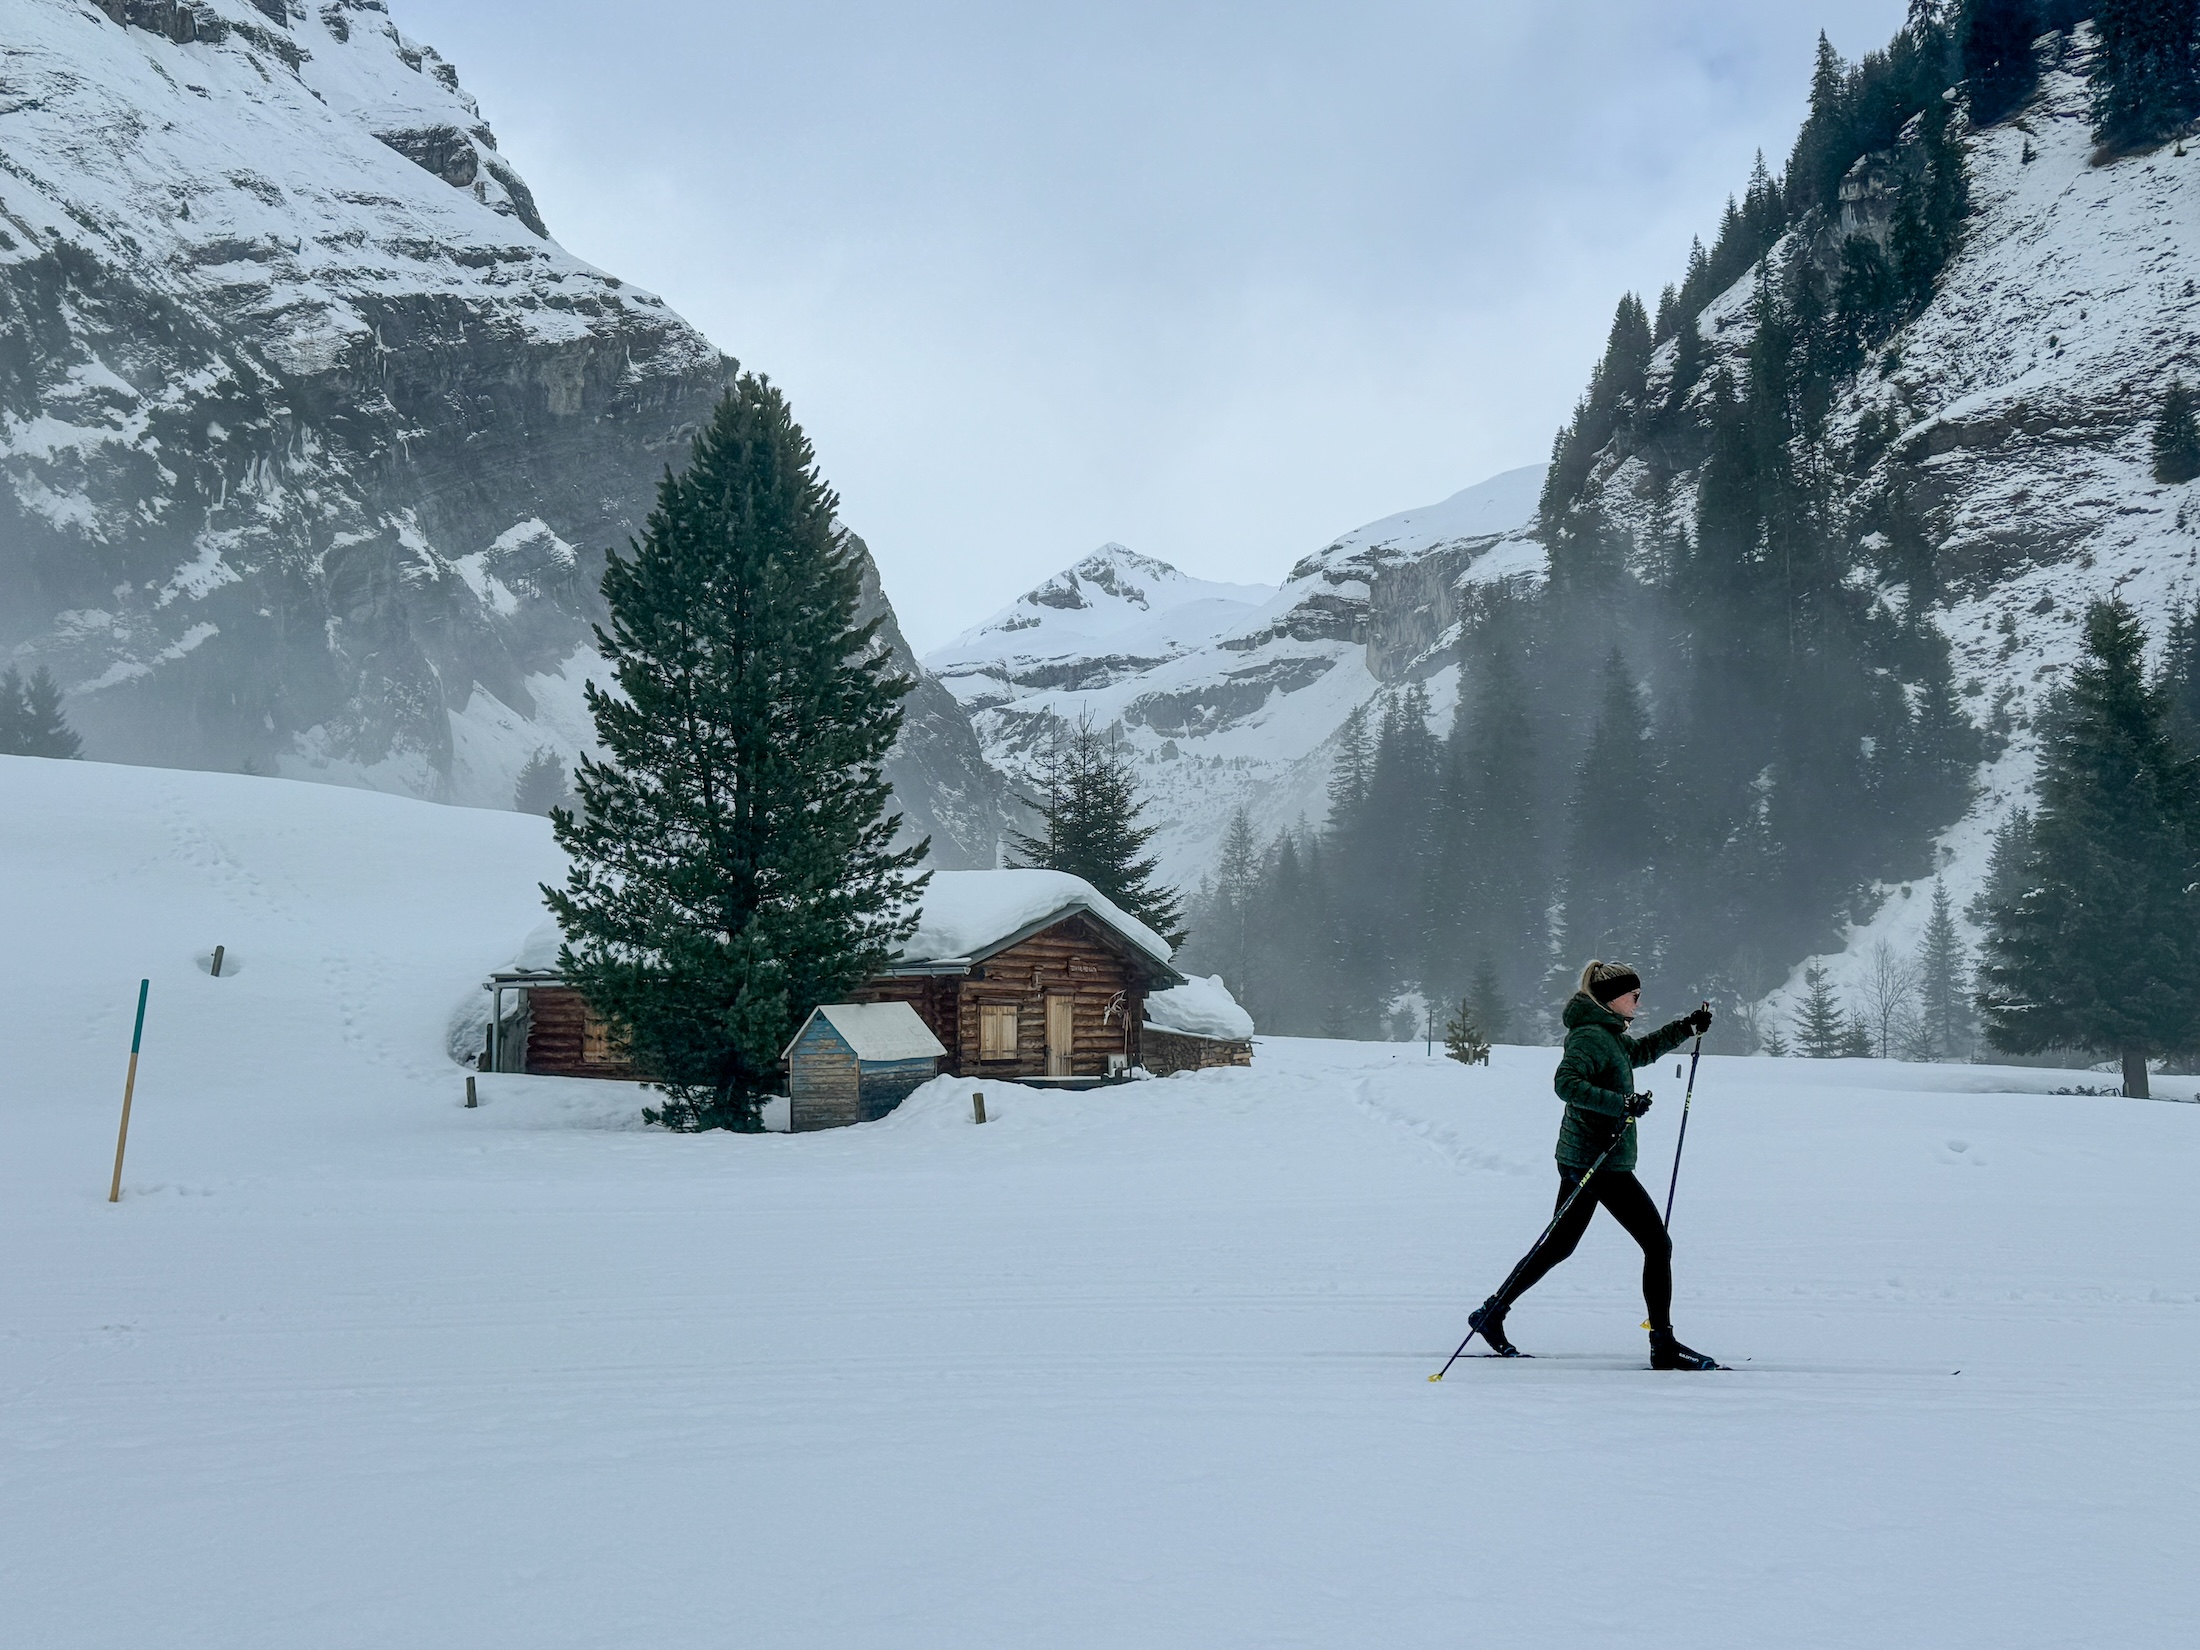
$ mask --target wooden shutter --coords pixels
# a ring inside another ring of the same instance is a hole
[[[1012,1060],[1017,1057],[1019,1037],[1018,1006],[1012,1002],[1000,1003],[981,1003],[979,1007],[980,1060]]]

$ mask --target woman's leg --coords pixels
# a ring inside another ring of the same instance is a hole
[[[1506,1309],[1550,1271],[1572,1254],[1593,1216],[1598,1200],[1597,1188],[1593,1187],[1578,1199],[1531,1254],[1507,1289],[1496,1298],[1500,1307]],[[1562,1207],[1576,1184],[1577,1176],[1561,1170],[1556,1204]]]
[[[1611,1212],[1643,1250],[1643,1292],[1652,1328],[1669,1331],[1672,1293],[1671,1243],[1653,1198],[1631,1172],[1605,1172],[1598,1175],[1590,1193]]]

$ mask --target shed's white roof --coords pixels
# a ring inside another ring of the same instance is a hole
[[[808,1029],[812,1019],[822,1017],[848,1043],[859,1061],[895,1061],[944,1056],[946,1050],[908,1003],[894,1002],[875,1004],[831,1004],[818,1006],[804,1023],[781,1056],[786,1057]]]
[[[1097,891],[1088,881],[1067,873],[1033,868],[935,872],[925,890],[918,928],[900,954],[904,963],[979,956],[994,946],[1054,916],[1081,909],[1108,925],[1139,950],[1166,966],[1173,951],[1164,939]]]

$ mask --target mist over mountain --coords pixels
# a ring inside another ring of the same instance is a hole
[[[107,0],[0,0],[0,661],[50,668],[94,758],[284,773],[479,805],[508,806],[519,768],[546,746],[569,761],[593,740],[581,699],[605,553],[638,533],[666,467],[678,467],[735,364],[657,298],[563,251],[452,65],[401,31],[380,0]],[[944,864],[990,863],[1001,827],[999,790],[951,696],[922,679],[891,771],[913,828],[933,834]],[[915,669],[891,622],[886,641]]]
[[[2081,7],[2063,6],[1990,118],[1974,118],[1957,11],[1929,6],[1885,48],[1852,62],[1822,51],[1809,120],[1779,173],[1762,164],[1662,297],[1621,301],[1605,356],[1551,464],[1357,532],[1297,564],[1270,604],[1197,647],[1148,662],[1104,650],[1017,663],[1003,634],[965,638],[951,675],[995,761],[1013,768],[1061,717],[1113,722],[1149,782],[1167,870],[1209,893],[1195,913],[1192,964],[1221,968],[1272,1029],[1376,1034],[1472,994],[1531,1036],[1584,956],[1623,954],[1656,973],[1656,1007],[1720,1001],[1728,1047],[1757,1047],[1786,1016],[1804,965],[1825,960],[1837,989],[1857,988],[1880,941],[1913,953],[1941,879],[1959,911],[1982,884],[1995,826],[2026,797],[2046,697],[2075,655],[2086,601],[2117,593],[2163,638],[2197,586],[2200,526],[2189,483],[2155,479],[2152,428],[2176,380],[2200,377],[2199,161],[2181,144],[2104,145],[2097,131],[2100,38]]]

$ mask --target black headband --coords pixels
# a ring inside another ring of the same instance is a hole
[[[1623,970],[1591,982],[1590,993],[1595,1001],[1606,1006],[1621,996],[1640,989],[1641,983],[1639,976],[1633,970]]]

